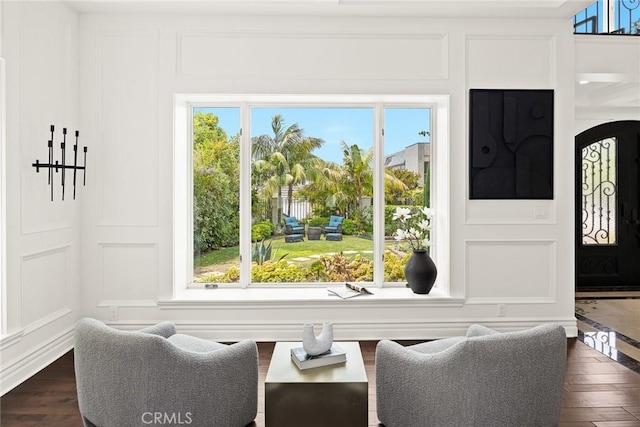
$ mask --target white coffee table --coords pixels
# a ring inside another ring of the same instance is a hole
[[[277,342],[275,346],[265,381],[265,422],[267,427],[327,427],[347,427],[368,426],[368,381],[360,348],[359,342],[337,342],[347,353],[347,362],[345,363],[300,371],[290,358],[290,348],[303,346],[301,342]]]

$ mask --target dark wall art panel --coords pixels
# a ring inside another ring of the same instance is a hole
[[[553,199],[553,137],[554,95],[553,90],[508,90],[470,89],[470,199]]]

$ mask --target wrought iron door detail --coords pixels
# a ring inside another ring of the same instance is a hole
[[[635,238],[640,235],[639,209],[640,205],[640,120],[627,120],[600,124],[575,136],[575,205],[574,220],[576,260],[575,265],[576,290],[606,289],[612,287],[619,289],[640,290],[640,239]]]
[[[617,191],[617,181],[616,138],[607,138],[585,146],[582,150],[582,181],[581,190],[583,245],[615,245],[617,241],[616,225]]]
[[[605,276],[619,274],[618,262],[615,257],[606,256],[602,257],[598,256],[592,257],[582,257],[579,262],[579,272],[583,274]]]

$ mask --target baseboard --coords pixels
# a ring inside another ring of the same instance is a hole
[[[0,396],[4,395],[52,363],[74,347],[74,333],[75,327],[74,325],[42,343],[36,347],[24,352],[21,356],[7,362],[3,361],[0,370]]]
[[[609,286],[576,286],[576,292],[591,292],[596,293],[619,292],[636,292],[640,291],[640,284],[636,285],[631,285]]]

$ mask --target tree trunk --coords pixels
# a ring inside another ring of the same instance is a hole
[[[287,215],[290,216],[291,216],[292,195],[293,190],[293,186],[294,185],[290,184],[288,186],[288,195],[287,200],[288,204]]]

